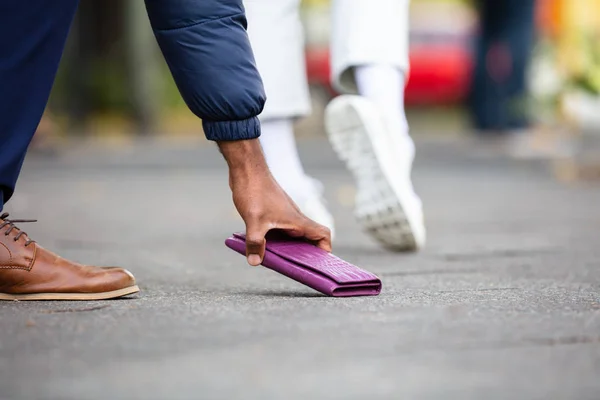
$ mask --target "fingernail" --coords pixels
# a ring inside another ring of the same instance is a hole
[[[261,262],[259,255],[255,254],[250,254],[247,259],[249,264],[253,266],[258,266]]]

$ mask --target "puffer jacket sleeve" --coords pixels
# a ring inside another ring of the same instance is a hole
[[[260,134],[260,124],[257,117],[263,109],[266,99],[262,81],[258,73],[246,30],[247,24],[242,0],[145,0],[147,10],[154,33],[183,99],[194,114],[202,119],[205,133],[209,140],[236,140],[257,138]]]

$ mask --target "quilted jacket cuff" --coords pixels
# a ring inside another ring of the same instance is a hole
[[[260,123],[257,117],[252,117],[244,120],[222,121],[217,121],[203,120],[203,127],[207,139],[214,141],[226,141],[245,140],[258,138],[260,135]]]

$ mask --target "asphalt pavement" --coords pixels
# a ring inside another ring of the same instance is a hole
[[[68,258],[89,263],[124,266],[134,272],[142,290],[138,296],[123,300],[91,302],[0,302],[0,399],[260,399],[600,399],[600,184],[555,182],[545,165],[477,154],[467,142],[419,140],[414,182],[425,204],[429,244],[420,254],[392,254],[381,249],[363,233],[352,217],[353,186],[351,178],[322,139],[305,139],[300,145],[311,174],[325,183],[327,198],[338,224],[334,253],[381,276],[385,288],[379,297],[330,299],[264,268],[253,268],[222,244],[230,233],[244,229],[231,203],[224,164],[215,148],[201,141],[181,143],[149,140],[116,147],[87,142],[71,144],[54,157],[31,154],[26,163],[18,191],[7,209],[16,218],[37,218],[40,222],[21,226],[38,242]]]

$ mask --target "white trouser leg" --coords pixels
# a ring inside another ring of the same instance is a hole
[[[312,193],[311,183],[306,176],[298,154],[293,128],[293,122],[291,118],[283,119],[269,119],[261,123],[261,129],[262,131],[260,139],[267,163],[274,177],[280,185],[295,201],[300,202],[304,197]]]
[[[262,76],[267,96],[267,101],[264,111],[260,116],[262,128],[260,139],[267,163],[277,181],[291,197],[298,201],[298,196],[308,193],[309,182],[306,177],[297,151],[293,128],[293,118],[309,113],[309,99],[304,60],[302,29],[299,13],[300,0],[244,0],[248,21],[248,31],[259,71]]]
[[[406,75],[409,67],[408,53],[409,11],[409,0],[333,0],[332,7],[332,34],[331,43],[332,81],[337,89],[343,92],[357,94],[357,87],[354,72],[355,67],[362,65],[385,65],[397,67]]]
[[[303,35],[299,12],[300,0],[244,0],[248,21],[248,31],[259,71],[262,76],[268,100],[261,116],[262,133],[260,139],[267,162],[275,178],[288,194],[297,200],[299,195],[307,192],[308,183],[297,151],[293,128],[293,119],[310,112],[310,106],[304,60]]]
[[[300,18],[299,9],[300,0],[244,0],[248,23],[248,33],[259,71],[262,77],[267,97],[267,101],[263,113],[258,117],[263,121],[275,118],[295,118],[310,113],[310,102],[304,57],[304,45],[303,30]]]

